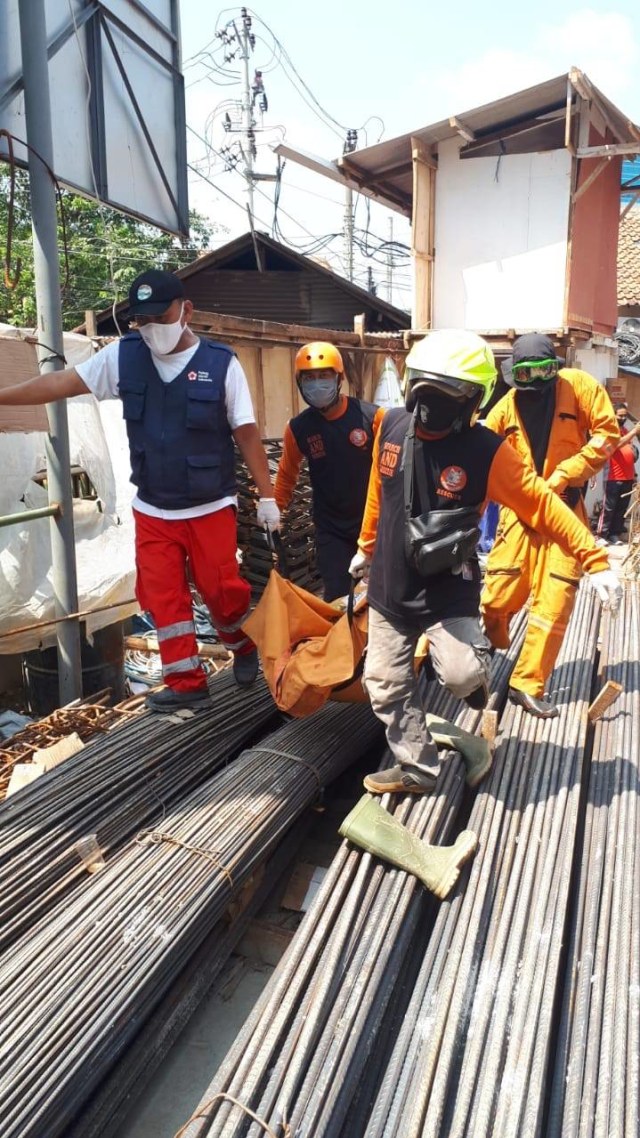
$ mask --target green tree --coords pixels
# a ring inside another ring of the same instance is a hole
[[[126,298],[128,286],[137,274],[150,266],[174,270],[191,262],[210,247],[212,236],[222,230],[195,211],[190,211],[190,233],[185,242],[160,230],[86,198],[61,190],[65,227],[58,213],[58,237],[64,329],[68,330],[82,323],[86,309],[102,310]],[[27,171],[17,170],[16,177],[11,272],[14,273],[16,258],[21,260],[20,278],[16,289],[6,289],[3,275],[0,271],[0,322],[31,328],[36,324],[36,313],[29,186]],[[3,263],[8,237],[9,174],[3,171],[0,175],[0,253]]]

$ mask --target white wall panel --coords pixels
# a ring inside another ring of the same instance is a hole
[[[563,320],[570,185],[570,155],[565,151],[460,160],[458,140],[449,140],[439,145],[435,218],[434,327],[466,327],[478,330],[562,327]]]

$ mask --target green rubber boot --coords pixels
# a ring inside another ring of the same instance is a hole
[[[481,736],[477,736],[434,714],[427,713],[425,718],[430,732],[437,745],[459,751],[462,756],[466,770],[466,784],[474,788],[490,770],[493,762],[493,753],[488,741]]]
[[[429,845],[412,833],[384,809],[377,800],[365,795],[359,801],[340,826],[339,833],[354,844],[379,857],[413,874],[432,892],[440,899],[446,898],[458,879],[461,868],[476,850],[478,842],[475,833],[463,830],[451,847],[440,847]]]

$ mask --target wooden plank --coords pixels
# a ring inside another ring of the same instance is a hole
[[[192,328],[204,327],[208,330],[214,331],[224,338],[233,335],[252,337],[258,336],[262,339],[270,339],[278,343],[297,342],[301,344],[314,339],[335,339],[339,336],[340,342],[357,346],[360,340],[355,334],[342,331],[337,334],[335,329],[321,329],[300,325],[278,323],[274,321],[258,320],[203,312],[195,309],[190,324]]]
[[[265,413],[264,436],[269,438],[282,437],[286,423],[298,410],[293,401],[292,377],[294,372],[295,353],[292,347],[268,345],[260,352],[263,383],[263,394]]]
[[[155,652],[159,652],[157,637],[153,636],[139,636],[131,635],[124,638],[125,648],[140,651]],[[201,642],[197,642],[198,654],[204,658],[225,660],[229,658],[230,654],[222,645],[216,644],[208,644]]]
[[[624,689],[622,685],[612,680],[608,680],[599,693],[588,708],[587,715],[590,722],[593,722],[602,717],[605,711],[617,700]]]
[[[598,146],[579,146],[576,152],[578,159],[587,159],[603,157],[612,157],[621,155],[636,156],[640,153],[640,141],[635,143],[615,144],[606,144]]]
[[[493,747],[497,735],[498,727],[498,714],[496,710],[484,709],[482,715],[482,719],[481,734],[489,743]]]
[[[432,157],[420,139],[412,137],[413,183],[412,249],[414,256],[414,309],[412,323],[414,328],[427,331],[432,326],[432,303],[434,208],[435,174]]]

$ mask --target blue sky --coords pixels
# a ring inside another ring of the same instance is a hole
[[[252,65],[262,69],[269,105],[258,140],[258,170],[273,174],[276,163],[269,146],[285,134],[289,143],[331,159],[341,153],[345,127],[359,129],[359,146],[387,138],[490,101],[578,66],[633,120],[640,123],[640,9],[637,1],[561,5],[543,0],[525,7],[500,1],[489,6],[463,0],[454,5],[382,0],[328,0],[311,6],[288,0],[269,0],[250,10],[257,39]],[[183,64],[187,86],[187,122],[209,145],[189,134],[189,160],[209,181],[190,173],[191,203],[220,224],[219,243],[247,230],[243,180],[239,174],[226,171],[217,151],[231,140],[222,125],[225,108],[234,118],[234,101],[240,98],[237,61],[226,64],[215,31],[240,14],[240,7],[224,9],[202,5],[202,0],[181,0]],[[344,201],[340,188],[288,162],[283,174],[279,219],[283,236],[302,250],[342,229]],[[359,199],[355,221],[362,242],[368,233],[369,248],[389,236],[389,213],[373,205],[367,225],[366,203]],[[407,307],[410,296],[409,260],[402,256],[394,267],[394,303]],[[270,232],[273,219],[273,188],[265,182],[256,198],[257,227]],[[318,252],[337,272],[344,269],[342,240],[337,236]],[[393,239],[409,243],[408,225],[396,213],[393,217]],[[292,71],[291,63],[333,122],[326,123]],[[371,264],[381,295],[385,295],[383,253]],[[366,284],[367,262],[359,250],[356,269],[358,283]],[[274,44],[274,34],[290,59],[288,63]]]

